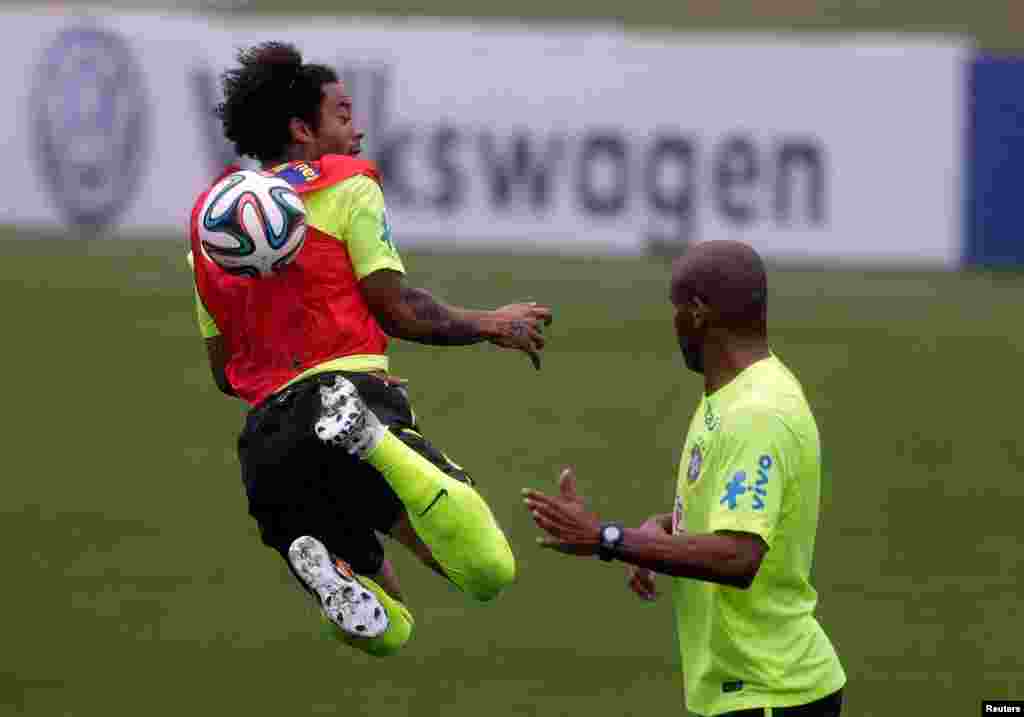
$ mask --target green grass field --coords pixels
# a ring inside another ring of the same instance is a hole
[[[4,549],[5,600],[0,615],[0,715],[275,715],[470,716],[683,714],[670,600],[643,605],[624,589],[624,569],[542,553],[518,496],[522,486],[549,486],[561,464],[575,463],[582,486],[603,514],[634,522],[670,506],[682,435],[701,388],[676,355],[666,301],[666,266],[656,260],[407,255],[412,279],[459,303],[491,305],[530,296],[558,307],[543,372],[534,373],[525,357],[484,346],[456,351],[397,344],[392,356],[395,372],[407,378],[428,434],[474,473],[510,535],[520,560],[520,583],[493,605],[476,606],[399,552],[397,563],[419,627],[405,655],[379,662],[321,638],[312,608],[274,555],[260,545],[245,508],[232,445],[243,409],[214,390],[193,321],[189,277],[177,242],[0,240],[0,300],[5,304],[5,433],[0,528]],[[849,671],[848,715],[975,714],[982,698],[1022,698],[1020,612],[1024,585],[1018,559],[1024,454],[1019,437],[1022,276],[801,270],[771,272],[773,348],[801,375],[823,430],[826,481],[815,572],[821,598],[819,615]]]
[[[689,0],[685,2],[664,2],[660,0],[641,0],[625,5],[615,0],[596,0],[553,3],[542,0],[521,0],[514,4],[473,2],[469,0],[446,0],[420,4],[414,11],[407,0],[349,0],[343,10],[327,0],[293,0],[285,4],[277,0],[248,0],[235,6],[262,12],[292,14],[301,11],[329,14],[439,15],[484,18],[527,19],[573,23],[585,18],[622,23],[637,30],[674,31],[865,32],[885,31],[943,33],[972,36],[983,47],[996,50],[1020,50],[1024,45],[1024,6],[1015,0],[988,0],[978,3],[965,3],[958,0],[873,0],[722,0]],[[137,3],[147,0],[118,0]]]
[[[557,3],[540,0],[520,0],[514,4],[499,2],[482,3],[469,0],[441,0],[412,4],[407,0],[349,0],[343,4],[324,0],[188,0],[178,10],[219,8],[231,17],[240,13],[356,15],[432,16],[575,23],[581,20],[619,23],[638,30],[702,32],[709,31],[830,32],[846,33],[887,31],[955,34],[973,37],[981,47],[998,51],[1019,51],[1024,48],[1024,6],[1017,0],[988,0],[972,3],[950,0],[766,0],[688,0],[684,2],[664,2],[660,0],[639,0],[626,4],[612,0],[573,0]],[[167,0],[107,0],[107,6],[167,9]],[[95,6],[92,0],[71,0],[66,4]],[[24,4],[24,0],[0,0],[0,5]]]

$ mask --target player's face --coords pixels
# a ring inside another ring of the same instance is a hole
[[[324,84],[323,89],[324,98],[321,103],[319,128],[315,134],[318,154],[338,154],[355,156],[361,152],[361,142],[365,133],[356,129],[352,117],[352,99],[344,91],[343,85],[339,82]]]

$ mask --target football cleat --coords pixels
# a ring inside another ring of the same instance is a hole
[[[318,597],[322,611],[328,620],[349,636],[360,638],[372,638],[383,634],[389,626],[389,615],[375,594],[360,582],[358,577],[344,561],[334,559],[320,541],[310,536],[304,536],[294,540],[289,549],[289,560],[297,574],[311,591]]]
[[[370,409],[366,406],[353,383],[342,376],[336,375],[332,384],[320,385],[321,413],[314,426],[314,431],[318,438],[326,443],[338,446],[363,460],[377,444],[387,429]]]

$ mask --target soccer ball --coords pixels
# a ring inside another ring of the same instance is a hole
[[[304,243],[306,231],[306,211],[300,198],[288,182],[265,172],[242,170],[225,177],[211,189],[201,209],[198,221],[200,243],[207,257],[229,273],[254,278],[267,277],[279,271],[295,259]]]

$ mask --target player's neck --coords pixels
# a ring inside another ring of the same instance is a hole
[[[704,353],[705,395],[710,395],[735,379],[740,373],[753,364],[771,356],[771,351],[766,337],[743,337],[729,336],[717,341],[710,341],[705,344]]]
[[[319,157],[308,156],[302,145],[292,145],[288,150],[284,156],[271,160],[265,160],[261,161],[261,168],[267,170],[294,161],[313,161]]]

